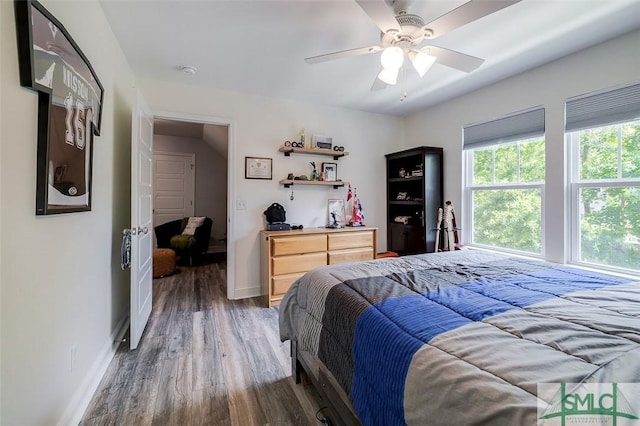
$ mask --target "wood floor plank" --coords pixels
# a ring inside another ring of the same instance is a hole
[[[182,356],[184,357],[171,358],[164,361],[156,401],[152,425],[186,425],[192,423],[192,363],[191,356]]]
[[[224,426],[232,426],[229,410],[229,404],[226,390],[221,387],[207,387],[193,391],[192,425],[198,425],[207,426],[211,425]]]
[[[162,374],[162,362],[166,359],[164,355],[165,341],[164,337],[157,337],[145,339],[145,344],[138,347],[138,360],[131,381],[131,385],[128,389],[128,393],[122,397],[122,411],[118,414],[117,419],[118,424],[144,425],[151,425],[155,408],[155,403]]]
[[[306,425],[319,424],[314,417],[319,406],[316,392],[308,386],[296,385],[290,375],[289,345],[279,341],[278,324],[278,308],[263,308],[261,298],[232,301],[226,299],[226,261],[192,267],[181,266],[179,273],[153,281],[153,308],[150,320],[138,349],[129,352],[127,342],[119,347],[80,424],[84,426],[101,425],[219,425],[223,426],[272,425]]]
[[[295,394],[291,392],[290,384],[286,382],[287,376],[273,353],[269,344],[264,337],[246,340],[245,346],[251,369],[253,382],[259,402],[270,424],[278,425],[293,424],[308,424],[313,423],[311,413],[304,413],[302,407]]]
[[[238,305],[238,302],[233,301],[228,304],[221,304],[223,315],[215,315],[220,320],[216,322],[216,337],[219,341],[220,348],[223,354],[222,359],[222,368],[228,392],[229,408],[232,425],[266,425],[266,419],[260,408],[255,389],[251,387],[252,381],[249,371],[250,367],[242,344],[243,339],[238,330],[234,330],[231,325],[231,316],[232,308]]]

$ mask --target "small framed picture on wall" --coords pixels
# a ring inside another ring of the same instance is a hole
[[[245,179],[263,179],[272,180],[272,158],[245,157]]]
[[[336,181],[337,179],[337,163],[322,163],[322,172],[324,176],[324,180],[327,181]]]

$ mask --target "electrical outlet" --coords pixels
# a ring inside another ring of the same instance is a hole
[[[243,199],[237,199],[236,202],[236,210],[247,210],[247,201]]]

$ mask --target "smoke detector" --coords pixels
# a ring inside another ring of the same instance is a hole
[[[195,75],[197,71],[196,67],[183,65],[184,66],[179,66],[178,69],[184,73],[190,75]]]

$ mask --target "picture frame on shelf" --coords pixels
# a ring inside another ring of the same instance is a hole
[[[323,149],[327,149],[331,150],[332,148],[332,138],[327,136],[321,135],[314,135],[312,139],[312,147],[314,148]]]
[[[345,206],[345,201],[341,199],[328,199],[327,216],[327,228],[342,228],[346,225]]]
[[[99,136],[102,112],[104,89],[89,61],[61,22],[56,19],[47,9],[35,0],[15,2],[15,13],[17,36],[20,84],[38,93],[36,193],[36,215],[44,215],[90,211],[92,195],[92,164],[94,136]]]
[[[272,180],[272,158],[252,157],[245,157],[245,179],[255,179]]]
[[[327,181],[336,181],[338,180],[337,173],[337,163],[323,162],[322,165],[322,172],[324,176],[324,180]]]

